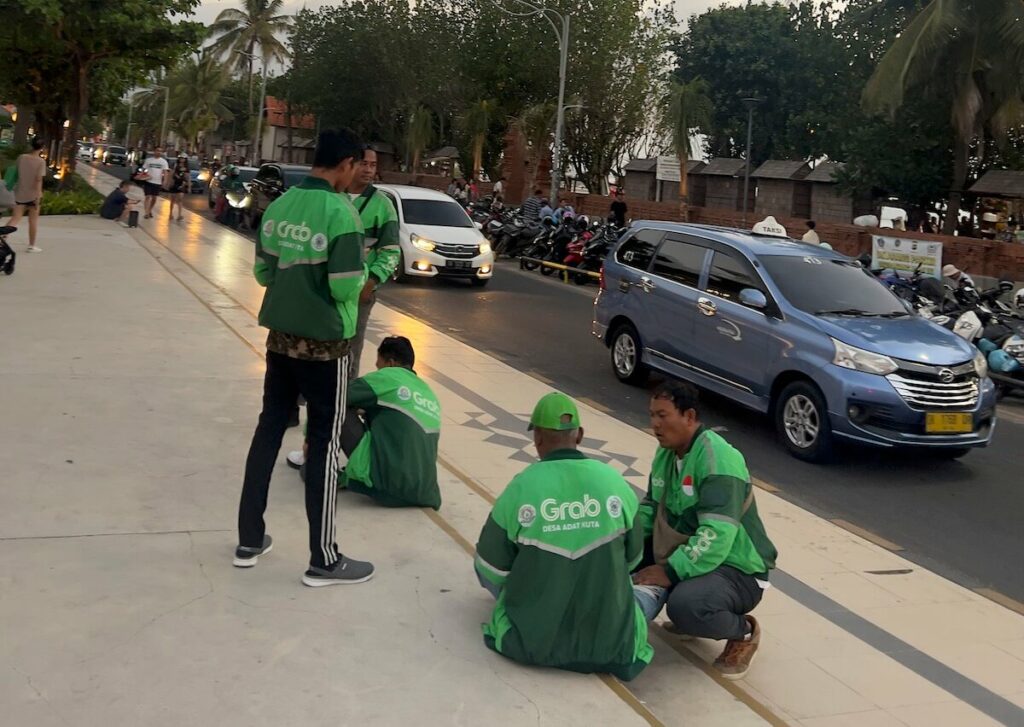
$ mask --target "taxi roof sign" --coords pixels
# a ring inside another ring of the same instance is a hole
[[[768,216],[763,220],[755,224],[752,228],[752,232],[756,234],[775,237],[788,238],[788,234],[784,226],[777,222],[773,216]]]

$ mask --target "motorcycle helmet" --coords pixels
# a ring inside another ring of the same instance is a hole
[[[1021,288],[1015,293],[1014,298],[1014,305],[1017,310],[1024,312],[1024,288]]]
[[[998,347],[995,343],[988,339],[983,338],[978,341],[976,345],[979,350],[987,356],[997,349],[998,351]]]
[[[996,372],[1001,373],[1013,373],[1021,368],[1021,364],[1006,351],[998,349],[988,355],[988,362],[991,369]]]

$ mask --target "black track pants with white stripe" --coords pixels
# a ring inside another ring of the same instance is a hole
[[[299,393],[307,400],[309,450],[306,463],[305,492],[306,509],[309,525],[310,565],[322,568],[330,567],[339,558],[335,538],[335,511],[340,437],[345,418],[348,374],[348,357],[329,361],[313,361],[296,359],[268,351],[262,410],[247,458],[238,519],[239,545],[257,547],[262,545],[265,529],[264,514],[266,509],[270,482],[290,415]]]

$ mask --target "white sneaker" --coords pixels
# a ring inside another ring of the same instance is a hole
[[[26,252],[29,253],[35,253],[42,252],[42,248],[36,245],[32,245],[32,246],[27,247]]]
[[[286,457],[287,464],[294,469],[300,469],[305,463],[305,457],[302,450],[296,450],[288,453]]]

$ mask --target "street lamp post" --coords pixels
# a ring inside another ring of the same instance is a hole
[[[158,142],[158,146],[164,146],[166,142],[169,98],[169,87],[157,84],[152,84],[151,89],[163,89],[165,96],[161,130],[161,137]]]
[[[498,0],[491,0],[496,7],[507,14],[518,17],[527,17],[539,14],[548,21],[558,38],[560,55],[558,101],[551,176],[551,198],[553,203],[559,192],[562,169],[561,149],[564,125],[565,99],[565,92],[570,25],[570,17],[547,7],[535,5],[527,0],[513,0],[516,4],[528,8],[526,12],[513,12],[501,6]],[[560,22],[561,28],[556,23],[552,16]]]
[[[749,200],[749,185],[751,161],[752,129],[752,123],[753,111],[756,106],[761,103],[761,99],[750,97],[741,99],[748,112],[748,117],[744,185],[743,210],[743,215],[742,219],[744,227],[746,225]]]
[[[123,144],[127,149],[129,145],[130,135],[130,130],[132,123],[133,102],[133,98],[129,95],[128,101],[129,111],[127,123],[125,136]]]

